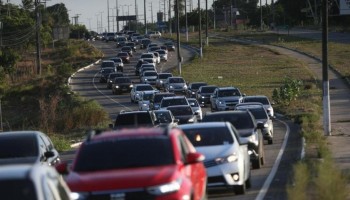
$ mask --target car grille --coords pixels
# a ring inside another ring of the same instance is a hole
[[[239,103],[236,101],[226,101],[226,106],[237,106],[235,105]]]
[[[217,165],[218,164],[214,161],[216,160],[209,160],[211,161],[206,161],[204,162],[204,166],[207,168],[212,167]]]
[[[209,182],[207,183],[221,183],[225,184],[226,182],[226,181],[223,176],[215,176],[211,177],[208,177],[207,181]]]
[[[109,192],[103,193],[105,192],[99,193],[93,193],[86,199],[91,200],[142,200],[151,200],[155,199],[155,196],[151,195],[144,190],[142,189],[138,189],[140,190],[124,191],[115,191]]]

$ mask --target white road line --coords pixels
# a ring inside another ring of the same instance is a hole
[[[95,79],[97,75],[98,73],[99,75],[98,71],[94,76],[92,80],[94,86],[97,91],[104,96],[110,100],[127,109],[131,111],[132,111],[132,109],[128,107],[113,99],[108,95],[105,95],[102,91],[98,89],[95,83]]]
[[[276,173],[281,161],[283,153],[285,150],[287,144],[290,131],[288,124],[280,120],[276,119],[285,125],[287,130],[285,136],[284,135],[284,140],[282,146],[280,150],[273,166],[269,175],[268,176],[259,192],[258,196],[254,199],[257,200],[263,200],[267,192]]]

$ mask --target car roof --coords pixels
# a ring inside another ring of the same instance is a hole
[[[242,108],[240,109],[248,108],[246,109],[253,108],[263,108],[263,104],[255,102],[251,103],[240,103],[236,105],[236,108]]]
[[[218,87],[218,90],[228,90],[237,89],[239,88],[231,87]]]
[[[182,99],[184,98],[188,99],[184,96],[172,96],[170,97],[165,97],[162,99]]]

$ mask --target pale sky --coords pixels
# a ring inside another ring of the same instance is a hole
[[[58,3],[64,3],[69,12],[69,16],[71,21],[73,16],[79,16],[78,23],[83,24],[89,29],[96,31],[97,29],[97,23],[101,28],[101,12],[102,14],[102,22],[103,30],[108,30],[107,12],[107,2],[109,1],[109,15],[112,16],[116,16],[116,2],[118,2],[119,12],[119,16],[123,15],[127,15],[129,9],[129,15],[135,15],[135,1],[138,8],[138,20],[144,21],[144,0],[51,0],[47,0],[47,6],[51,6]],[[146,2],[146,17],[148,22],[152,22],[151,15],[152,17],[151,6],[152,4],[153,16],[153,21],[156,22],[156,14],[159,10],[164,11],[164,1],[166,2],[166,20],[168,16],[168,8],[169,0],[145,0]],[[198,0],[187,0],[188,12],[190,9],[191,1],[193,9],[196,9],[198,5]],[[21,4],[21,0],[9,0],[9,3],[17,4]],[[113,31],[113,24],[112,20],[116,18],[110,17],[110,31]],[[210,9],[213,2],[213,0],[208,0],[208,9]],[[205,8],[205,0],[201,0],[201,5],[202,9]],[[114,29],[116,32],[116,23],[114,23]],[[121,30],[122,22],[120,22],[119,27]],[[265,4],[266,0],[262,0],[262,3]],[[268,4],[271,0],[267,0]],[[174,13],[171,14],[174,16]],[[45,0],[41,0],[42,2]]]

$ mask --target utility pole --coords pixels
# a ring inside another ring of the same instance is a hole
[[[137,32],[138,18],[138,9],[136,0],[135,1],[135,13],[136,17],[135,28],[136,33]]]
[[[169,12],[168,16],[169,16],[168,22],[169,26],[169,32],[171,36],[172,34],[172,30],[171,15],[171,0],[169,0]]]
[[[119,15],[118,2],[118,0],[116,0],[116,17],[117,15],[116,19],[117,27],[117,32],[119,32],[119,23],[118,19]]]
[[[185,0],[185,27],[186,31],[185,29],[186,33],[186,42],[188,42],[188,27],[187,12],[187,0]]]
[[[209,21],[208,18],[208,0],[206,0],[206,45],[208,46],[209,45],[208,30]]]
[[[331,131],[330,104],[329,86],[328,67],[328,0],[322,0],[322,59],[323,81],[323,113],[324,135],[327,136],[331,136]]]
[[[150,2],[150,6],[151,10],[150,9],[151,13],[151,23],[153,24],[154,23],[153,16],[153,9],[152,2]]]
[[[109,11],[109,0],[107,0],[107,20],[108,28],[108,32],[110,32],[110,23],[109,16],[110,18]]]
[[[180,25],[179,20],[180,22],[179,17],[179,0],[176,0],[176,9],[175,7],[176,14],[177,30],[176,29],[177,33],[177,53],[178,67],[179,73],[181,77],[181,65],[182,59],[180,49]]]
[[[260,28],[261,32],[263,29],[263,25],[262,12],[262,0],[260,0]]]
[[[101,33],[103,33],[103,27],[102,23],[103,25],[102,21],[102,17],[103,11],[100,11],[100,16],[101,14],[100,18],[101,17],[100,25],[101,29]]]
[[[41,57],[40,38],[40,26],[41,28],[40,17],[39,6],[40,2],[39,0],[35,0],[35,4],[36,18],[36,57],[37,73],[40,77],[41,75]]]
[[[199,18],[199,39],[200,53],[200,58],[202,58],[202,43],[201,28],[201,11],[200,4],[200,0],[198,0],[198,4]]]
[[[214,15],[213,26],[215,32],[216,26],[216,1],[214,1],[213,4],[213,13]]]
[[[147,26],[146,13],[146,0],[144,0],[144,18],[145,30],[145,34],[147,34],[148,30],[147,31]]]

